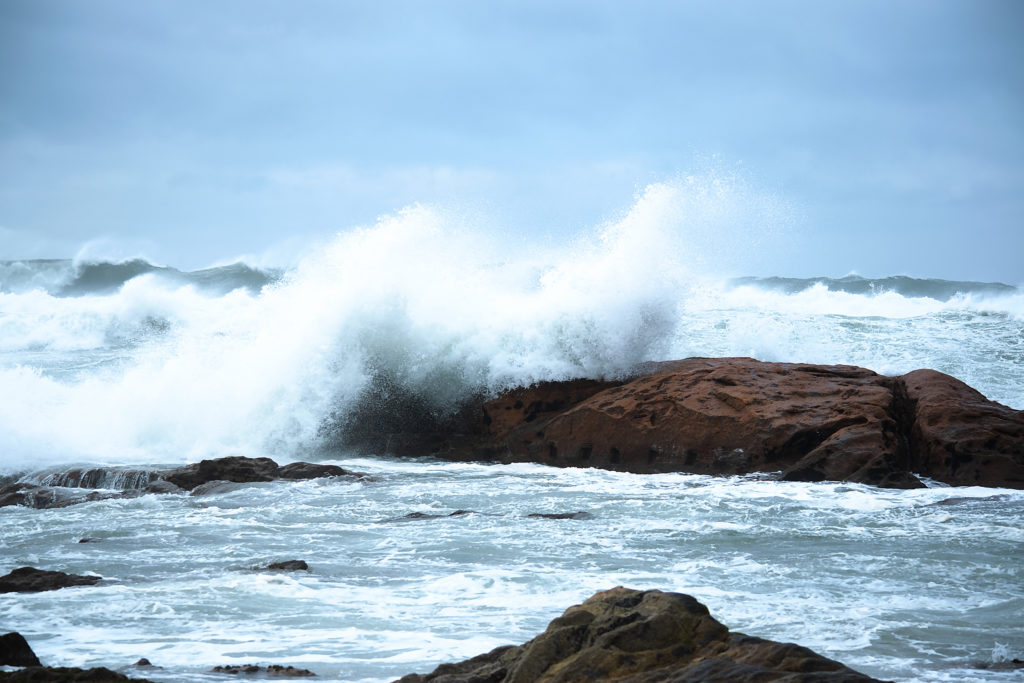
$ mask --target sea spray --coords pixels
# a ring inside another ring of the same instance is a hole
[[[59,463],[168,464],[227,455],[309,457],[345,441],[337,437],[369,408],[410,418],[441,419],[469,398],[491,395],[509,386],[576,377],[615,377],[629,372],[638,362],[693,356],[749,355],[765,360],[857,364],[890,374],[928,366],[957,376],[996,400],[1024,408],[1024,296],[1014,287],[888,278],[864,285],[848,278],[797,284],[780,279],[728,281],[720,271],[745,256],[738,240],[756,244],[758,200],[725,179],[684,178],[647,187],[628,211],[566,244],[509,247],[508,242],[478,229],[465,214],[417,205],[336,236],[294,267],[257,288],[245,285],[252,269],[195,271],[183,280],[166,267],[143,269],[110,292],[64,296],[59,285],[0,293],[0,469],[8,471]],[[91,269],[120,278],[133,268],[108,269],[74,262],[68,283]],[[203,273],[220,280],[212,290],[196,279]],[[24,262],[17,270],[22,282],[33,282]],[[53,262],[39,266],[52,276]]]
[[[678,243],[680,191],[654,187],[624,217],[557,254],[526,257],[501,253],[446,212],[414,206],[369,227],[345,233],[257,295],[243,288],[215,297],[190,285],[177,286],[148,273],[128,281],[113,295],[62,299],[40,292],[5,295],[6,382],[19,388],[0,401],[0,426],[7,435],[6,466],[33,460],[110,458],[118,462],[175,461],[231,453],[289,455],[314,444],[326,421],[342,417],[376,376],[430,400],[437,410],[449,409],[470,395],[541,380],[622,374],[639,362],[665,354],[678,323],[679,292],[684,283]],[[92,373],[57,359],[33,366],[33,352],[113,354]]]

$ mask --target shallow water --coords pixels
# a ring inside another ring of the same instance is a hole
[[[7,568],[23,565],[104,576],[99,586],[44,593],[0,595],[0,624],[25,635],[42,660],[50,665],[125,666],[144,656],[162,668],[143,674],[156,681],[222,679],[206,671],[219,664],[289,664],[310,669],[324,681],[384,681],[533,637],[565,608],[615,584],[692,593],[733,631],[799,643],[875,677],[903,681],[1019,681],[1019,672],[981,669],[1024,654],[1024,581],[1024,492],[976,488],[895,491],[848,484],[781,483],[752,477],[721,479],[689,475],[643,475],[525,465],[456,464],[430,461],[349,458],[338,464],[374,475],[370,482],[341,479],[255,484],[215,496],[147,495],[50,510],[0,508],[0,550]],[[310,572],[253,572],[252,567],[290,558],[307,560]],[[530,513],[588,511],[589,519],[531,519]],[[441,517],[406,518],[412,512]]]
[[[236,679],[204,673],[219,664],[274,663],[307,667],[328,681],[383,681],[532,637],[569,606],[615,584],[691,592],[731,629],[773,639],[796,641],[878,677],[906,681],[1019,680],[1019,674],[987,668],[1024,655],[1024,493],[994,489],[878,490],[861,486],[503,466],[392,460],[361,455],[339,461],[375,479],[259,484],[209,497],[147,495],[50,510],[0,507],[0,574],[23,565],[106,577],[100,585],[39,594],[0,595],[0,629],[21,631],[47,664],[126,666],[144,656],[164,669],[138,673],[158,681]],[[345,455],[332,446],[352,415],[393,389],[420,409],[440,414],[467,399],[538,381],[628,375],[640,362],[698,356],[744,356],[784,362],[855,364],[889,375],[926,367],[952,374],[998,402],[1024,409],[1024,297],[1019,286],[905,278],[727,278],[732,246],[718,240],[744,212],[729,192],[688,181],[648,186],[627,213],[566,244],[527,248],[479,231],[456,214],[418,205],[341,234],[286,270],[259,270],[241,263],[189,273],[140,261],[87,263],[67,260],[0,262],[0,481],[41,468],[171,466],[230,454],[288,460]],[[251,567],[293,558],[309,561],[309,573],[260,573]],[[529,513],[587,511],[589,519],[537,519]],[[415,511],[440,517],[403,519]]]

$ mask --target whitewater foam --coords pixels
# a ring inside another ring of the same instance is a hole
[[[332,440],[357,406],[402,394],[430,415],[442,415],[467,398],[541,380],[622,376],[643,361],[695,356],[749,356],[769,360],[856,364],[892,374],[928,366],[957,376],[996,400],[1024,408],[1024,294],[1005,286],[885,278],[868,286],[850,279],[789,282],[724,281],[700,273],[713,236],[744,215],[722,183],[687,180],[648,187],[629,212],[566,245],[514,251],[474,229],[465,216],[420,205],[380,219],[375,225],[342,233],[286,273],[257,287],[244,286],[253,268],[227,266],[189,273],[138,262],[115,264],[34,262],[42,274],[69,267],[72,279],[91,273],[115,274],[116,290],[62,297],[60,283],[35,288],[27,261],[17,267],[24,286],[4,288],[0,296],[0,466],[4,471],[64,462],[171,463],[232,454],[306,457]],[[201,284],[206,275],[219,280],[221,289]]]

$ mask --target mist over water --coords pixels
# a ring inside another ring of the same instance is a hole
[[[508,241],[479,231],[462,214],[416,206],[337,236],[288,271],[263,271],[241,264],[188,273],[138,260],[114,264],[64,261],[4,262],[0,267],[0,466],[6,472],[34,464],[84,461],[109,463],[178,462],[232,454],[263,455],[287,459],[314,451],[333,422],[343,419],[372,383],[385,381],[422,397],[431,410],[444,412],[470,396],[543,380],[624,375],[639,362],[693,356],[742,355],[767,360],[858,364],[889,374],[930,366],[963,379],[993,399],[1024,408],[1024,295],[1012,286],[891,278],[799,281],[775,278],[729,280],[719,269],[756,251],[757,211],[744,210],[752,195],[720,180],[687,178],[648,187],[628,212],[563,245],[509,246]]]

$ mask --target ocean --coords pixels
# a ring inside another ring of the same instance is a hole
[[[210,496],[145,494],[51,509],[0,507],[0,575],[23,565],[105,577],[96,587],[0,596],[0,631],[21,631],[46,665],[115,667],[157,681],[213,681],[231,678],[208,671],[224,664],[282,664],[311,669],[324,681],[386,681],[533,637],[567,607],[613,585],[689,592],[733,630],[776,640],[797,642],[873,676],[898,681],[1012,681],[1021,674],[1002,665],[1024,656],[1024,491],[932,486],[909,492],[838,483],[782,483],[765,476],[719,478],[393,458],[344,448],[344,431],[356,409],[388,388],[439,415],[469,399],[540,380],[624,376],[641,362],[699,356],[749,356],[763,360],[854,364],[892,375],[929,367],[957,376],[995,401],[1024,410],[1024,292],[1015,285],[903,277],[723,277],[698,267],[664,224],[644,219],[642,205],[621,220],[562,245],[494,244],[434,209],[415,207],[321,243],[297,264],[272,269],[239,262],[191,271],[146,261],[0,260],[0,482],[33,481],[79,466],[108,468],[110,487],[132,487],[132,473],[230,455],[336,463],[371,477],[257,484]],[[291,558],[308,561],[309,572],[265,572],[255,567]],[[574,519],[543,519],[529,514],[585,512]],[[130,669],[143,656],[160,668]]]

